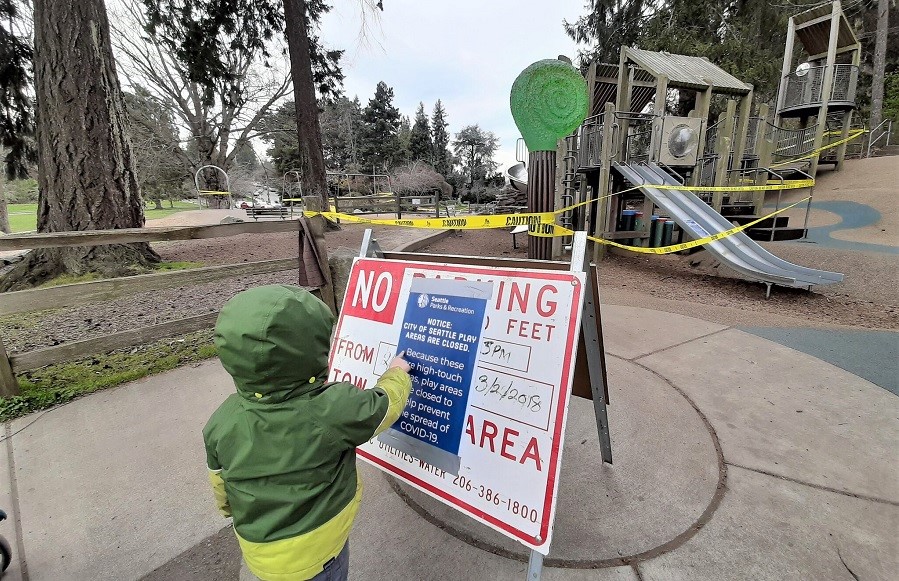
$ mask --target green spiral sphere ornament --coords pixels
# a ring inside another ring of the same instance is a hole
[[[587,83],[576,68],[560,60],[545,59],[534,63],[522,71],[513,84],[510,99],[512,116],[530,151],[554,151],[560,138],[570,135],[584,120],[589,109]]]

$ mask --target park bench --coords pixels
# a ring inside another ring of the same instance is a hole
[[[250,207],[245,210],[248,216],[253,218],[255,220],[262,218],[274,218],[285,219],[289,214],[290,210],[287,208],[256,208]]]

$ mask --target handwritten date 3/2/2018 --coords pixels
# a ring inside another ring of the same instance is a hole
[[[527,394],[520,386],[516,386],[515,379],[507,376],[501,378],[496,375],[486,373],[482,373],[478,375],[475,387],[475,391],[486,394],[488,396],[494,396],[501,400],[510,400],[519,404],[521,408],[536,413],[541,411],[543,403],[539,394]]]

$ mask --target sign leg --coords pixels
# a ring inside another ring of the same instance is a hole
[[[540,581],[542,575],[543,563],[544,558],[542,554],[534,550],[531,550],[529,560],[528,566],[527,581]]]
[[[365,230],[359,256],[365,258],[365,257],[376,258],[383,258],[383,252],[373,235],[373,232],[371,228]]]
[[[595,288],[596,282],[591,274],[590,259],[585,250],[586,244],[586,232],[576,232],[573,241],[571,270],[582,269],[586,272],[582,318],[581,322],[584,340],[595,415],[602,459],[604,463],[612,464],[612,453],[605,395],[602,345],[599,338],[596,316],[598,306],[593,298],[598,296]]]

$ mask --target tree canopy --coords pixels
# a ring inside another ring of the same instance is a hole
[[[581,68],[594,61],[617,64],[621,45],[636,46],[643,49],[704,56],[738,78],[753,85],[759,101],[773,102],[780,80],[781,67],[789,17],[813,6],[820,4],[822,0],[790,0],[775,4],[767,0],[588,0],[586,13],[575,21],[562,24],[568,35],[584,47],[579,53]],[[859,88],[859,105],[866,106],[870,86],[876,22],[875,0],[863,0],[856,2],[843,2],[843,9],[855,29],[862,44],[863,60]],[[892,34],[887,53],[886,73],[899,69],[899,35]],[[895,4],[890,13],[895,19],[896,9]]]
[[[446,116],[446,112],[440,99],[435,104],[431,119],[431,134],[434,151],[433,156],[433,165],[438,173],[448,177],[452,169],[451,159],[448,148],[449,144],[448,122]]]
[[[27,177],[27,164],[34,160],[34,150],[31,139],[34,132],[33,105],[28,93],[32,80],[32,62],[33,52],[26,35],[15,29],[22,22],[17,3],[13,0],[0,0],[0,153],[5,153],[3,160],[3,170],[9,179]]]
[[[434,152],[434,148],[430,130],[430,125],[428,117],[425,111],[424,105],[421,101],[415,115],[415,120],[411,130],[409,149],[410,157],[412,161],[429,161],[433,158]]]
[[[463,171],[472,184],[485,181],[488,177],[499,165],[492,159],[498,148],[499,140],[492,132],[483,130],[477,125],[469,125],[456,134],[453,144],[454,152]]]
[[[401,122],[401,115],[398,109],[393,105],[394,91],[382,81],[378,83],[374,96],[362,112],[362,127],[360,149],[363,168],[368,171],[373,167],[376,174],[396,163],[402,161],[402,150],[399,134]]]
[[[268,62],[272,55],[273,40],[284,32],[285,22],[282,2],[266,0],[142,0],[146,10],[147,18],[146,31],[161,39],[180,62],[185,63],[188,78],[206,89],[210,97],[215,81],[234,81],[238,74],[231,68],[235,59],[252,60],[261,55]],[[315,32],[321,19],[332,8],[323,0],[306,0],[304,4],[310,28],[307,32],[314,80],[318,94],[325,98],[333,98],[340,94],[343,78],[339,63],[343,51],[325,49]]]

